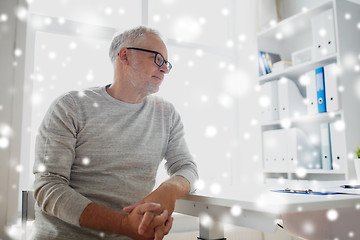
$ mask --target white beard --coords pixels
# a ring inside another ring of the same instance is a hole
[[[138,90],[141,95],[146,96],[158,92],[159,88],[160,87],[156,84],[152,82],[144,80],[146,77],[142,75],[140,71],[138,71],[139,67],[140,67],[137,61],[135,60],[134,64],[131,70],[132,70],[129,76],[129,81],[131,85],[132,86]]]

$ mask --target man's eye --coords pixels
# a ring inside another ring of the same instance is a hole
[[[161,57],[157,57],[156,61],[159,63],[163,62],[162,61],[162,58]]]

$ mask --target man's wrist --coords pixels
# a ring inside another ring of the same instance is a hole
[[[96,230],[114,233],[122,235],[126,235],[126,226],[124,222],[127,216],[119,212],[113,211],[102,207],[94,203],[90,203],[84,210],[80,217],[79,222],[82,227],[88,228]]]
[[[118,226],[118,232],[119,230],[118,234],[123,235],[127,235],[126,232],[126,226],[130,226],[128,224],[128,219],[127,217],[128,215],[121,214],[119,217],[119,221],[117,222]]]

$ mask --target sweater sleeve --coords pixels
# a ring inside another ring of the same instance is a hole
[[[35,162],[33,170],[35,177],[34,187],[35,191],[35,196],[38,206],[46,213],[54,216],[66,222],[79,226],[79,219],[83,211],[91,201],[73,189],[69,184],[71,168],[75,158],[75,154],[76,138],[79,127],[79,122],[75,114],[80,111],[76,108],[76,104],[73,100],[70,95],[65,95],[55,101],[48,110],[40,127],[36,141],[35,152]]]
[[[195,192],[195,182],[198,178],[197,166],[192,157],[187,146],[184,136],[184,128],[180,116],[172,106],[172,111],[170,135],[169,137],[168,144],[165,155],[165,161],[166,159],[165,167],[167,171],[170,176],[179,175],[187,179],[190,184],[191,188],[191,192]]]

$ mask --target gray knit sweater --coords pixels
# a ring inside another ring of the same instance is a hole
[[[99,87],[84,90],[70,92],[58,98],[50,107],[40,127],[36,143],[36,156],[34,168],[35,180],[34,186],[37,197],[35,232],[33,239],[130,239],[125,237],[81,228],[79,224],[80,215],[90,202],[94,202],[102,206],[119,211],[124,207],[141,200],[153,190],[157,170],[162,158],[166,160],[165,166],[169,175],[180,175],[186,178],[191,184],[191,191],[194,191],[194,181],[198,178],[197,169],[185,143],[183,128],[179,115],[171,104],[156,96],[150,95],[142,102],[138,104],[130,104],[112,98],[106,91],[106,87]]]

